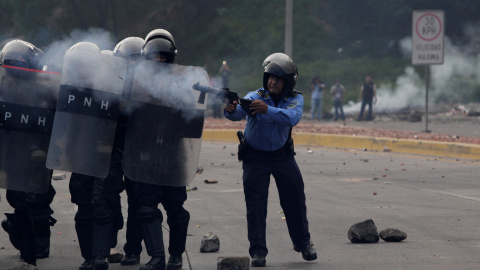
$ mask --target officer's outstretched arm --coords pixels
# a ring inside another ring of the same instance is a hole
[[[271,106],[268,106],[268,110],[266,114],[262,115],[257,115],[257,119],[261,121],[263,120],[265,121],[264,117],[270,119],[266,121],[272,121],[279,124],[291,127],[296,126],[299,122],[303,114],[303,110],[304,104],[303,96],[300,95],[295,98],[291,100],[287,108],[279,108]]]
[[[233,101],[233,104],[227,103],[225,104],[224,109],[224,116],[228,119],[234,121],[239,121],[245,118],[247,114],[240,105],[239,107],[238,105],[238,101]]]

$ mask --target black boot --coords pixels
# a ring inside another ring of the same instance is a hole
[[[95,270],[105,270],[109,268],[109,265],[107,260],[106,257],[102,256],[97,256],[93,259],[92,264],[92,269]]]
[[[88,259],[83,262],[83,263],[79,268],[79,270],[92,270],[93,268],[92,264],[93,260],[94,259]]]
[[[139,268],[139,270],[165,270],[166,265],[165,261],[165,257],[155,257],[155,256],[151,258],[151,259],[147,264]]]
[[[302,256],[303,259],[307,261],[312,261],[317,259],[317,254],[314,248],[313,249],[313,244],[311,241],[310,244],[307,246],[301,249],[297,248],[294,245],[294,250],[298,252],[301,252]]]
[[[181,269],[183,264],[183,260],[181,255],[179,256],[175,255],[171,255],[169,258],[167,266],[167,270],[174,270]]]
[[[18,250],[20,250],[20,245],[18,233],[16,233],[15,227],[12,227],[12,222],[15,218],[15,214],[11,213],[6,213],[7,218],[3,220],[1,224],[3,229],[8,233],[10,242],[11,242],[14,247]]]
[[[49,257],[50,245],[50,238],[44,237],[38,238],[40,237],[36,237],[35,239],[34,237],[35,250],[36,258],[39,259],[47,258]]]
[[[131,255],[127,254],[125,256],[120,263],[122,265],[136,265],[140,263],[140,255]]]

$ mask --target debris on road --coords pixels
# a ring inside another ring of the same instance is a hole
[[[203,172],[204,168],[202,166],[198,166],[197,169],[197,174],[201,174]]]
[[[204,182],[208,184],[214,184],[218,183],[218,180],[213,180],[205,179]]]
[[[220,244],[219,239],[217,235],[212,233],[213,232],[208,232],[210,233],[205,234],[201,242],[200,248],[200,252],[204,253],[209,252],[215,252],[219,251],[220,247]]]
[[[247,256],[239,257],[235,257],[231,256],[229,257],[218,257],[217,260],[217,270],[229,270],[233,269],[240,270],[246,270],[250,269],[250,258]]]
[[[362,222],[358,223],[357,223],[351,226],[348,232],[348,236],[349,240],[353,243],[375,243],[379,241],[379,237],[378,233],[377,228],[372,219],[369,219]]]
[[[399,242],[407,238],[407,234],[404,232],[397,229],[388,228],[383,230],[379,233],[380,238],[387,242]]]

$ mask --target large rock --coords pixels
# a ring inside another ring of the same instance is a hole
[[[380,238],[388,242],[399,242],[406,239],[407,238],[407,234],[404,232],[397,229],[388,228],[383,230],[379,233]]]
[[[244,257],[218,257],[217,260],[217,270],[248,270],[250,265],[250,258],[246,256],[242,256]]]
[[[210,232],[203,237],[200,247],[200,252],[204,253],[207,252],[215,252],[219,251],[220,247],[220,245],[219,238],[214,234]]]
[[[377,228],[372,219],[369,219],[362,222],[355,224],[351,226],[348,232],[348,237],[352,243],[375,243],[379,241],[379,237],[378,233]]]

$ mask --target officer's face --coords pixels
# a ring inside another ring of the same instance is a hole
[[[274,75],[270,73],[267,85],[270,93],[278,95],[282,93],[283,88],[285,84],[285,79],[282,78]]]

